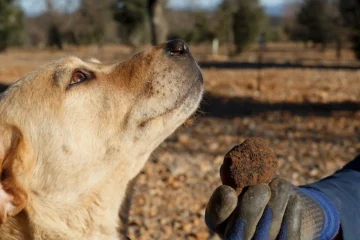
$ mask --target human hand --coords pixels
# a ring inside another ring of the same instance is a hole
[[[317,190],[309,188],[302,188],[296,187],[286,180],[282,178],[276,178],[268,184],[261,184],[255,185],[243,190],[239,197],[231,187],[223,185],[216,189],[210,199],[206,210],[205,219],[207,226],[225,240],[245,240],[252,239],[256,240],[277,239],[283,240],[288,239],[292,240],[333,239],[338,231],[340,223],[338,214],[334,206],[331,202],[324,194]]]

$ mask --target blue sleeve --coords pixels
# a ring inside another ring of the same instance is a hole
[[[340,215],[340,220],[344,239],[347,240],[359,239],[360,233],[360,155],[342,169],[331,176],[314,183],[303,186],[316,189],[328,196],[336,207]]]

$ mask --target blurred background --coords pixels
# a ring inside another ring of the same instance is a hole
[[[279,162],[279,173],[296,184],[309,183],[329,175],[355,157],[360,150],[360,2],[355,0],[158,0],[0,0],[0,91],[35,68],[61,56],[74,55],[84,58],[95,57],[106,63],[125,60],[137,52],[168,39],[181,38],[187,41],[194,56],[203,69],[206,92],[200,110],[167,140],[154,154],[138,177],[130,214],[128,233],[131,239],[219,239],[208,231],[204,223],[204,209],[213,190],[220,184],[219,169],[226,152],[249,137],[263,137],[276,152]]]

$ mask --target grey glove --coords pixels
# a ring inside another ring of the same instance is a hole
[[[239,197],[231,187],[223,185],[216,189],[210,199],[206,209],[205,220],[208,227],[214,232],[224,239],[229,240],[242,240],[253,239],[257,240],[276,239],[302,240],[321,239],[333,239],[337,233],[340,225],[339,216],[336,209],[329,199],[322,193],[314,189],[308,188],[299,188],[292,185],[287,180],[280,178],[276,178],[268,185],[264,184],[260,184],[250,187],[242,192]]]

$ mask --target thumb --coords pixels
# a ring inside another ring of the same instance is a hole
[[[238,197],[234,189],[226,185],[222,185],[216,189],[210,198],[206,208],[205,217],[205,221],[207,225],[210,230],[219,234],[222,235],[225,229],[225,225],[223,230],[221,230],[221,224],[225,222],[236,208],[238,200]]]

